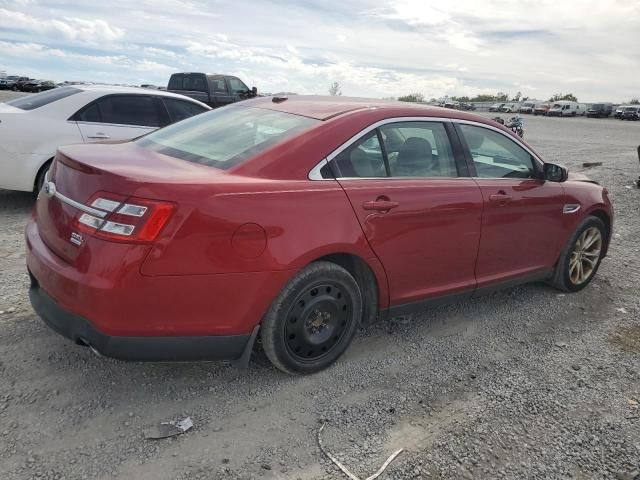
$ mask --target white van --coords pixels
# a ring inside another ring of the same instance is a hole
[[[498,109],[501,110],[499,111],[506,113],[517,113],[520,107],[520,103],[506,103]]]
[[[587,109],[582,105],[577,102],[567,101],[558,101],[553,103],[551,107],[547,113],[547,116],[569,116],[584,115]]]

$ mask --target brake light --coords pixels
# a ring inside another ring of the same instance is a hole
[[[97,237],[109,240],[131,242],[150,242],[154,240],[170,218],[175,206],[173,203],[132,197],[126,198],[109,193],[99,192],[89,202],[92,212],[82,212],[75,220],[75,225],[79,230]]]

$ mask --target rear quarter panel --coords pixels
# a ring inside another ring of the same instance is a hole
[[[179,275],[197,275],[251,272],[290,272],[290,276],[317,258],[333,253],[348,253],[358,256],[367,262],[378,279],[381,306],[386,305],[387,297],[386,278],[380,264],[368,244],[345,193],[336,181],[313,182],[306,180],[300,181],[254,180],[247,184],[219,184],[214,187],[218,190],[203,197],[202,193],[182,194],[176,219],[157,242],[142,266],[141,273],[148,276]]]

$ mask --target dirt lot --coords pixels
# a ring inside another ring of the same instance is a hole
[[[634,148],[640,143],[640,124],[613,120],[541,118],[525,118],[526,138],[544,156],[580,171],[583,161],[602,161],[604,166],[588,169],[588,174],[609,188],[616,207],[615,240],[593,285],[578,294],[564,295],[544,285],[532,285],[428,311],[411,319],[397,319],[362,332],[344,358],[329,370],[307,378],[291,378],[264,364],[254,362],[244,371],[219,363],[183,364],[135,364],[100,358],[53,333],[34,315],[27,298],[28,281],[24,265],[23,228],[33,202],[31,195],[0,191],[0,462],[3,479],[100,479],[113,478],[158,479],[346,479],[320,452],[315,436],[322,421],[328,422],[323,435],[325,446],[362,478],[372,474],[395,449],[405,449],[380,478],[626,479],[640,478],[640,204],[640,192],[631,185],[640,172]],[[174,439],[154,441],[144,439],[143,430],[154,423],[190,414],[195,429]]]

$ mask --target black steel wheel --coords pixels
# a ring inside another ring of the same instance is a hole
[[[329,262],[315,262],[301,271],[288,283],[280,294],[274,301],[263,321],[261,331],[262,344],[266,355],[276,367],[288,373],[301,374],[312,373],[326,368],[338,359],[348,347],[354,336],[362,316],[362,299],[358,284],[348,271],[337,265]]]

